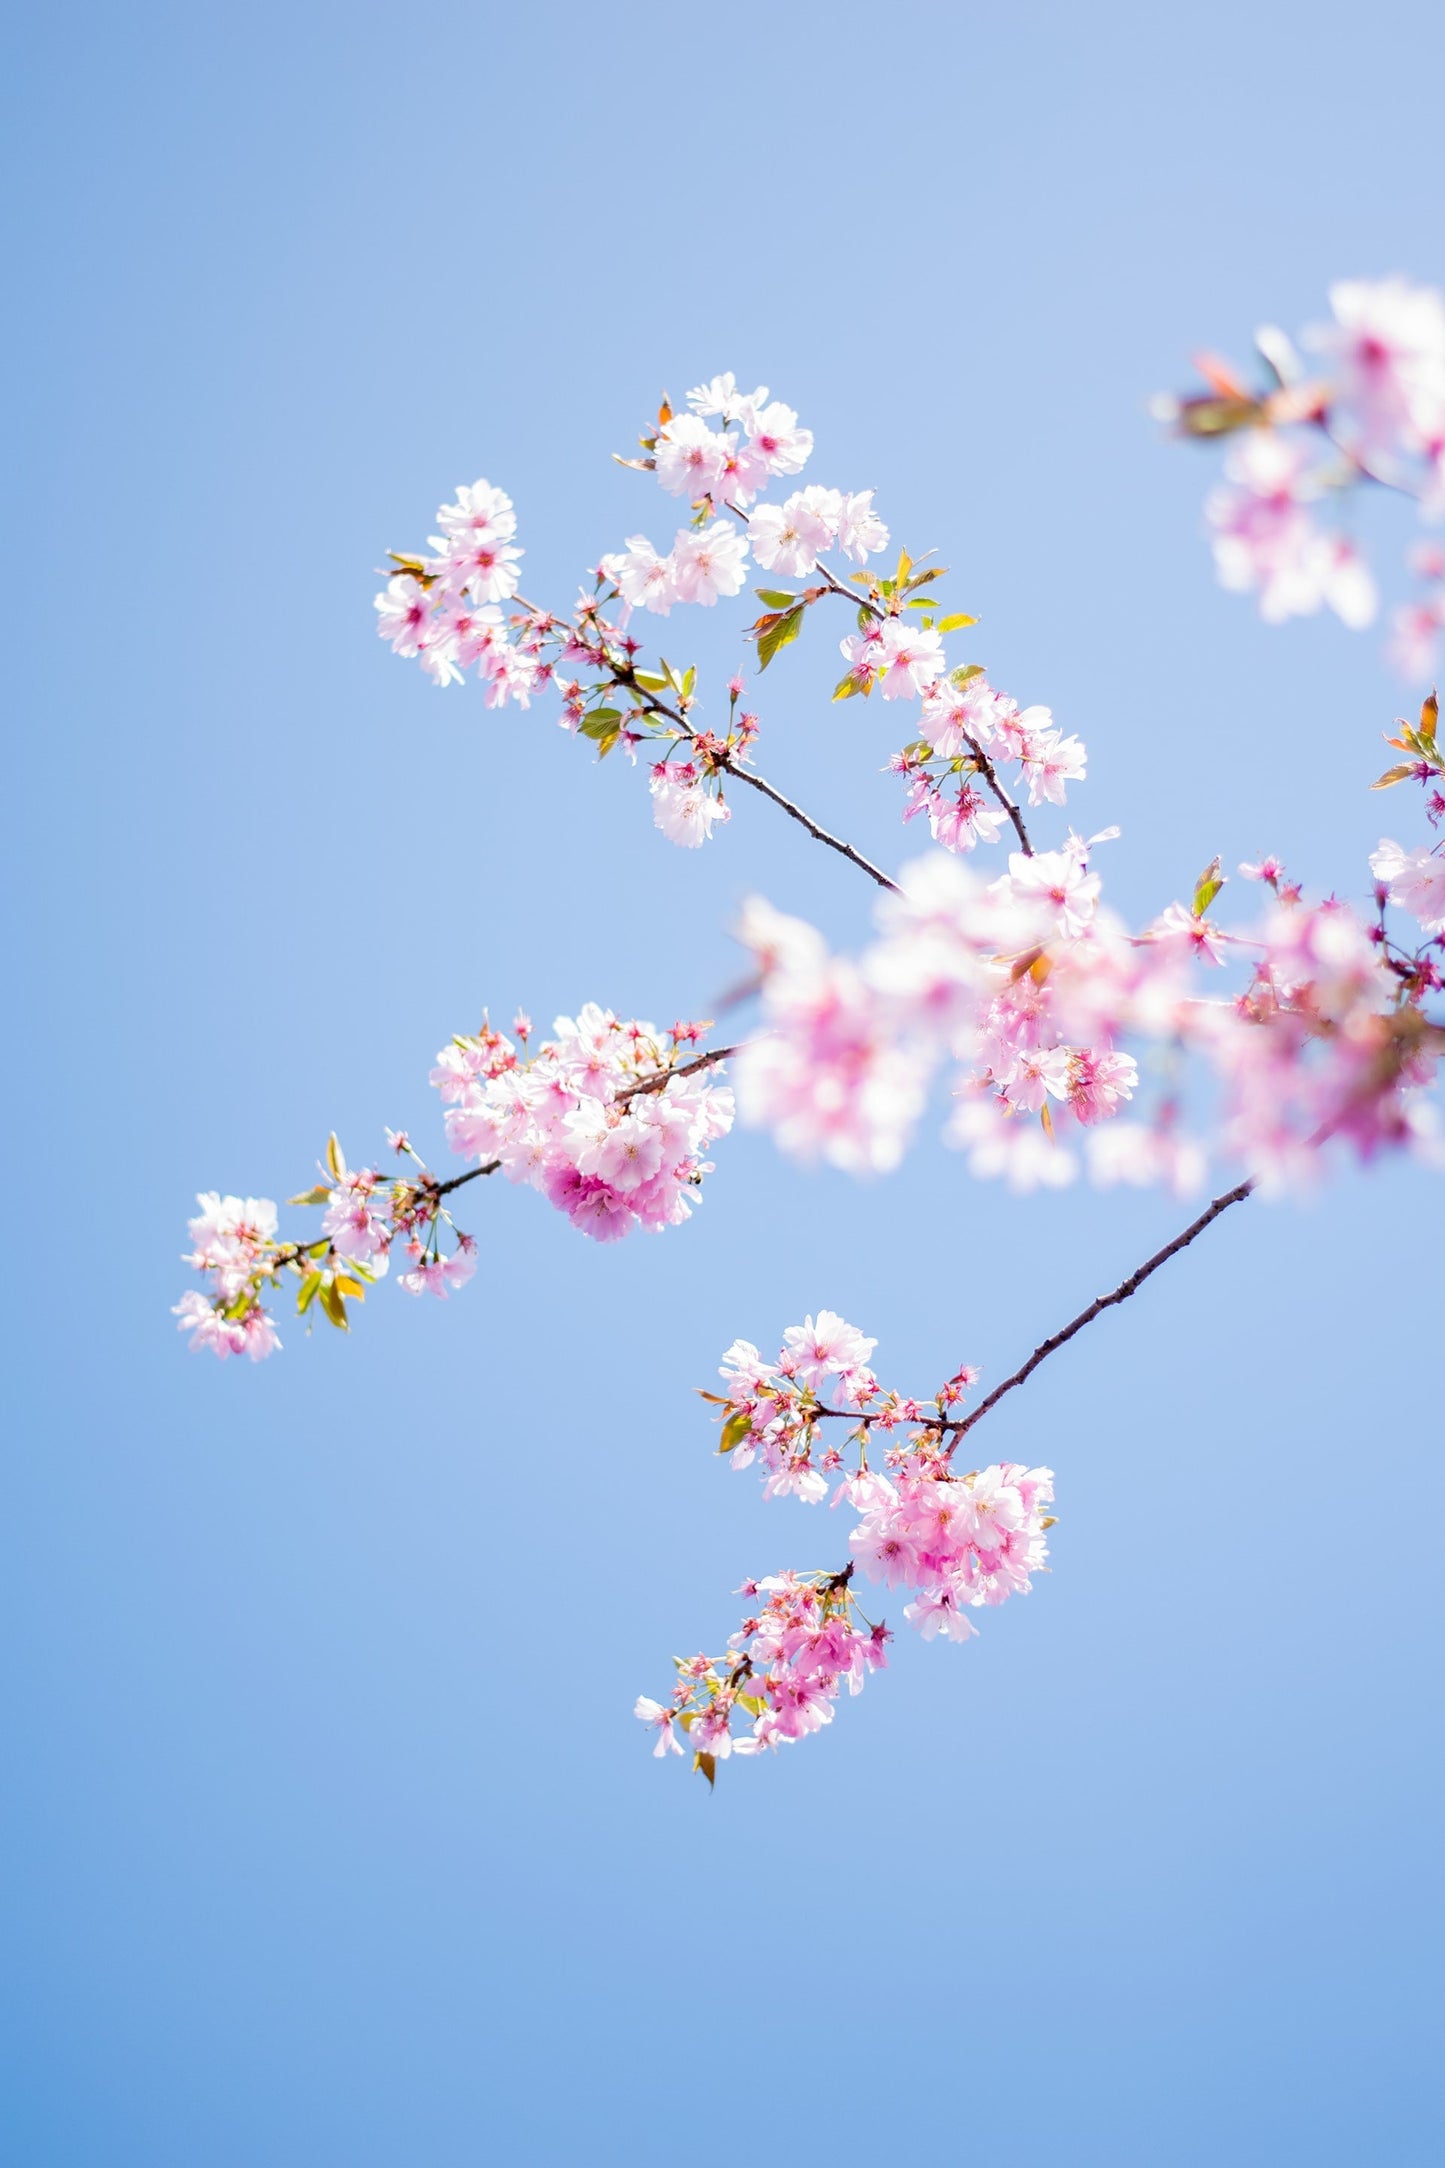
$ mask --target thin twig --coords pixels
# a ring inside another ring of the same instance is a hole
[[[995,766],[976,739],[964,732],[976,769],[1012,824],[1024,855],[1033,856],[1034,852],[1019,805],[999,779]],[[816,568],[831,592],[868,613],[881,623],[888,614],[869,599],[839,582],[829,568],[819,559]]]
[[[825,830],[802,809],[756,772],[727,761],[723,765],[726,773],[761,793],[802,826],[812,837],[838,853],[865,873],[880,887],[892,893],[900,893],[898,885],[850,844]]]
[[[838,853],[867,874],[878,886],[898,894],[898,885],[848,842],[833,835],[756,771],[738,765],[732,758],[723,758],[714,763],[721,771],[765,796],[805,829],[809,835]],[[670,721],[684,739],[691,741],[696,734],[682,713],[638,683],[633,665],[621,670],[603,656],[613,681],[623,688],[640,705]]]
[[[688,1076],[723,1062],[737,1054],[741,1049],[736,1046],[728,1046],[707,1051],[684,1063],[659,1072],[627,1087],[615,1094],[611,1104],[623,1104],[636,1096],[662,1091],[673,1080]]]
[[[740,1050],[735,1047],[725,1047],[708,1051],[683,1064],[661,1071],[617,1093],[611,1104],[622,1104],[637,1095],[663,1090],[673,1079],[687,1076],[725,1061]],[[500,1170],[502,1163],[498,1158],[434,1185],[434,1194],[438,1200],[477,1178],[488,1176]],[[431,1184],[416,1184],[412,1187],[431,1187]]]
[[[897,884],[848,842],[831,834],[764,777],[727,759],[716,760],[715,766],[739,782],[759,792],[800,825],[813,838],[848,860],[884,889],[897,894]],[[617,667],[600,638],[597,642],[598,658],[613,683],[625,690],[638,706],[669,721],[683,739],[691,743],[697,735],[683,713],[638,683],[634,664]],[[512,599],[532,617],[548,615],[519,594]]]
[[[1063,1328],[1040,1343],[1014,1373],[1000,1383],[967,1418],[941,1426],[955,1433],[955,1444],[1007,1394],[1024,1383],[1046,1358],[1070,1341],[1080,1330],[1107,1309],[1129,1299],[1155,1271],[1188,1246],[1228,1208],[1248,1197],[1256,1186],[1252,1178],[1217,1197],[1198,1218],[1121,1282],[1113,1291],[1094,1300]]]
[[[498,1159],[480,1165],[461,1174],[436,1185],[435,1193],[438,1198],[442,1197],[471,1181],[480,1177],[488,1176],[500,1170],[502,1162]]]
[[[1097,1298],[1058,1332],[1043,1341],[1014,1373],[999,1384],[968,1417],[956,1419],[931,1416],[910,1419],[911,1428],[954,1434],[954,1445],[1008,1393],[1022,1384],[1048,1356],[1059,1349],[1105,1310],[1128,1299],[1161,1266],[1192,1243],[1226,1209],[1249,1196],[1256,1184],[1248,1179],[1214,1200],[1198,1218],[1106,1295]],[[877,1420],[868,1410],[818,1406],[808,1411],[810,1418],[844,1419],[862,1427]]]

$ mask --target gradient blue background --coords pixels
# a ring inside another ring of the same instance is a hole
[[[1335,275],[1445,276],[1433,112],[1445,37],[1425,6],[1210,6],[826,6],[740,16],[642,6],[79,8],[11,19],[7,388],[12,953],[4,1530],[3,2159],[21,2168],[725,2161],[754,2154],[1053,2163],[1422,2162],[1439,2157],[1440,1189],[1413,1170],[1343,1181],[1315,1206],[1241,1212],[999,1411],[988,1449],[1057,1466],[1056,1572],[964,1652],[901,1640],[891,1672],[806,1749],[702,1783],[650,1760],[630,1702],[731,1626],[741,1575],[834,1553],[842,1536],[721,1467],[694,1387],[736,1332],[764,1341],[821,1303],[876,1333],[885,1375],[925,1388],[965,1356],[994,1374],[1180,1223],[1167,1200],[983,1189],[934,1141],[872,1189],[784,1167],[760,1137],[729,1139],[701,1216],[681,1234],[597,1251],[526,1193],[472,1193],[483,1270],[449,1308],[383,1293],[349,1343],[322,1332],[257,1371],[185,1355],[168,1315],[193,1191],[299,1188],[331,1124],[359,1159],[391,1120],[438,1139],[428,1058],[484,1006],[701,1012],[737,970],[728,919],[750,886],[860,934],[866,885],[757,803],[697,856],[653,834],[641,775],[591,761],[540,709],[499,719],[388,658],[371,625],[379,552],[423,540],[436,502],[481,471],[515,494],[531,592],[562,599],[581,564],[672,508],[610,463],[656,398],[723,367],[769,382],[817,432],[816,480],[876,486],[895,534],[947,557],[996,677],[1089,741],[1081,822],[1124,824],[1105,871],[1124,909],[1154,910],[1208,860],[1276,848],[1311,882],[1361,881],[1383,812],[1364,790],[1400,695],[1365,638],[1323,621],[1271,632],[1212,586],[1198,521],[1210,457],[1164,443],[1143,408],[1201,342],[1243,351],[1257,320],[1309,321]],[[833,667],[810,637],[765,682],[765,768],[879,857],[903,856],[895,789],[878,778],[897,712],[828,708]],[[672,637],[717,664],[737,650],[695,614]]]

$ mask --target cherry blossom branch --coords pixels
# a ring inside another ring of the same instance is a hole
[[[409,1260],[397,1283],[410,1294],[446,1298],[476,1271],[476,1241],[457,1228],[447,1204],[454,1191],[499,1171],[527,1182],[596,1239],[613,1240],[638,1225],[657,1230],[689,1215],[688,1196],[711,1170],[702,1149],[733,1125],[732,1096],[702,1079],[740,1049],[729,1045],[682,1057],[710,1025],[676,1022],[665,1032],[587,1004],[576,1018],[558,1018],[551,1038],[519,1057],[517,1044],[485,1021],[475,1035],[457,1036],[439,1052],[430,1080],[441,1090],[448,1143],[475,1164],[446,1179],[430,1170],[404,1131],[387,1131],[392,1148],[415,1163],[415,1173],[389,1180],[370,1167],[350,1169],[334,1132],[328,1140],[321,1180],[288,1204],[325,1208],[316,1238],[280,1242],[274,1200],[203,1193],[190,1229],[194,1247],[185,1260],[202,1275],[207,1291],[189,1290],[174,1310],[195,1346],[261,1360],[281,1344],[266,1299],[294,1272],[298,1315],[318,1309],[334,1327],[349,1329],[348,1299],[359,1303],[400,1252]],[[524,1050],[532,1034],[531,1020],[519,1013],[512,1027]],[[442,1225],[456,1237],[455,1253],[442,1255]]]
[[[1094,1300],[1064,1327],[1040,1343],[1020,1367],[1000,1384],[966,1417],[956,1419],[918,1414],[907,1419],[919,1430],[953,1435],[954,1443],[947,1448],[948,1453],[1006,1394],[1025,1383],[1037,1367],[1107,1309],[1128,1300],[1154,1272],[1187,1247],[1229,1207],[1247,1198],[1257,1185],[1247,1179],[1212,1201],[1206,1210],[1109,1293]],[[809,1407],[809,1418],[844,1420],[856,1425],[868,1421],[867,1413],[856,1407],[835,1407],[818,1404]]]
[[[439,1198],[447,1195],[464,1185],[480,1177],[488,1176],[500,1170],[502,1162],[498,1159],[494,1159],[436,1185],[436,1194]]]
[[[1276,326],[1265,327],[1254,340],[1270,381],[1253,385],[1231,363],[1210,352],[1194,356],[1206,391],[1156,402],[1155,411],[1186,438],[1231,440],[1221,485],[1211,490],[1206,505],[1218,576],[1226,589],[1256,592],[1262,616],[1271,623],[1328,607],[1352,630],[1370,625],[1379,610],[1379,587],[1355,536],[1317,523],[1316,507],[1368,485],[1402,497],[1430,524],[1439,514],[1445,463],[1445,295],[1396,278],[1336,281],[1329,289],[1331,320],[1308,327],[1301,343],[1320,358],[1308,366],[1294,341]],[[1427,594],[1393,606],[1387,657],[1403,677],[1426,684],[1434,674],[1445,617],[1445,554],[1434,541],[1419,540],[1405,554],[1410,571],[1430,583]],[[1326,464],[1315,463],[1314,446],[1327,449]]]
[[[1046,1358],[1069,1342],[1076,1334],[1106,1310],[1129,1299],[1154,1272],[1187,1247],[1230,1207],[1246,1199],[1255,1190],[1254,1180],[1245,1180],[1215,1199],[1188,1227],[1142,1264],[1112,1291],[1095,1299],[1064,1327],[1040,1343],[1018,1369],[994,1388],[971,1414],[960,1420],[939,1426],[954,1433],[955,1445],[1007,1394],[1024,1383]]]
[[[836,852],[863,871],[879,886],[890,893],[899,893],[898,885],[849,843],[835,836],[820,826],[801,808],[760,775],[729,762],[724,764],[726,772],[758,791],[804,828],[810,836]]]
[[[714,759],[713,765],[766,797],[812,837],[849,861],[885,890],[898,894],[897,884],[852,845],[823,828],[807,812],[756,771],[741,766],[731,758]],[[625,689],[638,704],[672,722],[682,737],[692,743],[697,735],[682,713],[639,684],[632,666],[623,671],[609,661],[607,665],[612,682]]]
[[[1012,824],[1024,855],[1033,856],[1033,849],[1019,805],[999,779],[995,766],[976,739],[965,732],[965,739],[979,775]],[[820,558],[815,569],[831,592],[855,607],[861,608],[879,622],[885,621],[886,613],[868,598],[857,594],[838,580],[827,565]]]
[[[674,1081],[694,1074],[732,1058],[742,1051],[741,1046],[728,1046],[707,1051],[687,1062],[659,1072],[617,1092],[612,1103],[623,1104],[640,1095],[661,1091]]]
[[[710,753],[707,764],[766,797],[813,838],[850,862],[886,891],[897,894],[897,884],[849,842],[831,833],[763,776],[726,754]],[[698,735],[682,711],[660,697],[651,688],[640,683],[634,664],[620,665],[599,641],[594,660],[605,671],[608,681],[626,693],[638,708],[665,719],[684,742],[695,745]],[[519,593],[513,598],[518,608],[537,621],[551,616]]]

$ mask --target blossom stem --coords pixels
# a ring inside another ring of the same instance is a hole
[[[1109,1293],[1095,1299],[1065,1326],[1039,1344],[1015,1372],[1001,1382],[967,1418],[942,1426],[954,1433],[954,1445],[1007,1394],[1024,1383],[1038,1366],[1107,1309],[1129,1299],[1155,1271],[1188,1246],[1226,1210],[1250,1196],[1256,1184],[1249,1178],[1216,1198],[1191,1224],[1139,1267]]]
[[[1063,1328],[1040,1343],[1019,1369],[1003,1381],[967,1416],[956,1420],[933,1416],[908,1419],[911,1429],[953,1434],[953,1444],[946,1449],[951,1454],[958,1441],[1008,1393],[1024,1383],[1039,1365],[1107,1309],[1129,1299],[1156,1270],[1189,1245],[1228,1208],[1250,1196],[1256,1184],[1250,1178],[1215,1199],[1199,1217],[1127,1277],[1113,1291],[1094,1300]],[[808,1411],[810,1418],[844,1419],[863,1427],[875,1419],[865,1410],[818,1406]]]
[[[449,1194],[458,1188],[475,1179],[493,1174],[500,1169],[501,1161],[494,1159],[438,1184],[436,1188],[436,1196],[440,1198]]]
[[[707,1051],[682,1064],[662,1070],[616,1093],[613,1104],[622,1104],[636,1096],[661,1091],[673,1080],[693,1074],[725,1061],[738,1053],[740,1047],[728,1046]]]
[[[1020,807],[999,779],[994,765],[977,741],[965,733],[965,739],[979,774],[1013,826],[1023,853],[1029,857],[1034,854]],[[881,623],[887,614],[868,598],[855,593],[838,581],[828,566],[819,559],[815,567],[831,592],[853,605],[862,608]]]
[[[898,893],[897,884],[849,843],[826,830],[801,808],[757,772],[737,765],[730,757],[717,763],[725,773],[765,796],[801,826],[816,840],[838,853],[865,873],[879,886],[892,893]],[[638,684],[632,665],[622,670],[609,660],[607,666],[614,681],[651,712],[665,716],[688,741],[695,736],[691,726],[680,712]]]
[[[820,826],[801,808],[760,775],[728,761],[724,770],[739,781],[758,791],[803,827],[809,835],[836,852],[863,871],[880,887],[891,893],[899,893],[898,885],[848,842],[835,836]]]

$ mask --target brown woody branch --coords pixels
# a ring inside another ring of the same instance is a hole
[[[976,740],[964,733],[978,773],[1011,822],[1023,853],[1032,857],[1033,849],[1019,805],[999,779],[995,766]],[[829,568],[819,560],[816,569],[831,592],[882,622],[888,615],[878,605],[839,582]]]

